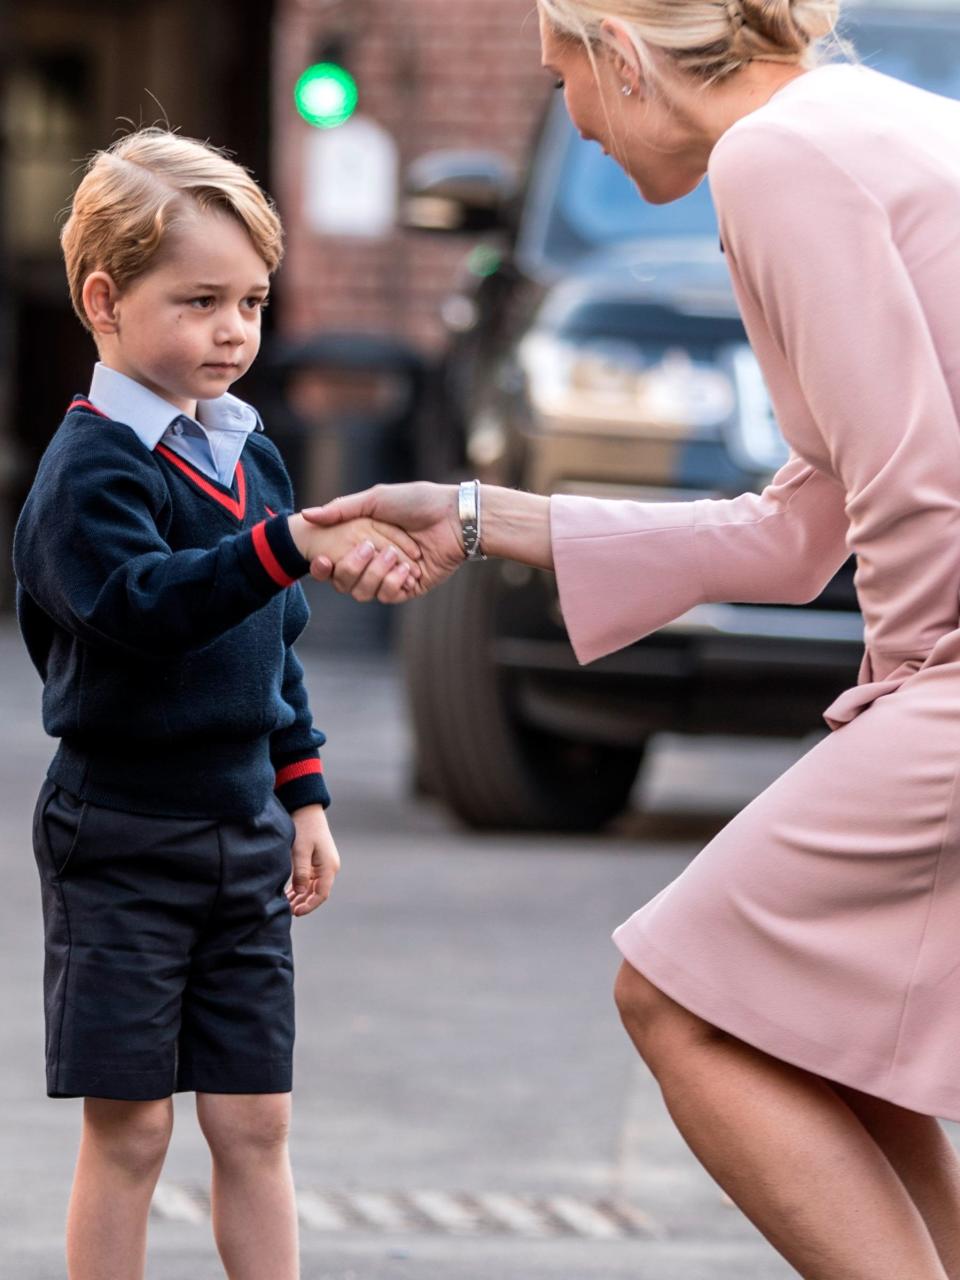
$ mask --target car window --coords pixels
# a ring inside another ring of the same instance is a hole
[[[620,167],[594,144],[585,143],[575,134],[564,170],[557,211],[558,220],[563,224],[553,229],[555,234],[566,234],[568,245],[576,251],[578,247],[589,248],[630,238],[650,236],[709,235],[715,230],[715,216],[707,183],[703,182],[689,195],[668,205],[651,205],[640,197],[636,188]]]
[[[716,218],[706,180],[689,195],[664,206],[646,203],[617,164],[594,143],[583,142],[570,123],[560,100],[553,109],[558,113],[545,130],[544,146],[556,149],[553,162],[540,167],[540,192],[535,179],[530,198],[540,208],[525,236],[525,254],[561,266],[597,249],[635,238],[716,237]],[[929,15],[892,13],[865,18],[848,14],[841,30],[853,41],[863,64],[935,92],[960,99],[960,14]]]
[[[848,22],[844,26],[857,48],[862,63],[938,94],[960,99],[960,15],[938,18],[936,22],[914,15],[891,15],[883,22],[858,23]]]

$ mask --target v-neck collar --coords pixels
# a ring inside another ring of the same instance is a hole
[[[229,488],[206,476],[184,458],[162,443],[158,443],[154,450],[174,466],[199,490],[206,496],[218,503],[239,521],[243,521],[246,511],[247,496],[245,474],[242,462],[238,460],[235,471],[235,485]]]
[[[167,446],[159,442],[153,449],[181,472],[199,491],[216,502],[237,520],[242,523],[246,514],[247,496],[246,478],[242,462],[238,460],[235,471],[235,486],[228,487],[206,476],[185,459]],[[78,395],[73,400],[67,411],[86,410],[108,420],[107,415],[88,399]]]

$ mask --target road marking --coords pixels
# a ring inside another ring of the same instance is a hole
[[[185,1189],[174,1184],[161,1182],[156,1187],[152,1199],[151,1210],[154,1215],[164,1220],[200,1224],[205,1222],[210,1215],[201,1202]]]
[[[382,1193],[366,1192],[355,1192],[346,1197],[347,1203],[367,1224],[386,1231],[397,1230],[402,1231],[411,1229],[411,1220],[394,1198]]]
[[[443,1230],[450,1234],[479,1234],[481,1224],[478,1215],[455,1196],[442,1191],[415,1191],[408,1194],[409,1200],[431,1223],[435,1223]]]
[[[300,1191],[295,1194],[299,1219],[303,1227],[313,1230],[325,1232],[342,1232],[348,1230],[348,1223],[344,1216],[329,1199],[309,1191]]]
[[[617,1220],[624,1222],[634,1233],[654,1239],[665,1239],[668,1234],[664,1226],[649,1213],[641,1209],[634,1204],[621,1198],[617,1198],[604,1205],[608,1212]]]
[[[299,1219],[304,1230],[325,1233],[429,1234],[455,1236],[576,1237],[604,1240],[644,1237],[662,1239],[667,1234],[663,1227],[639,1206],[621,1198],[591,1201],[571,1195],[544,1197],[501,1192],[455,1193],[441,1190],[332,1192],[310,1188],[297,1191],[296,1200]],[[161,1181],[157,1187],[151,1208],[156,1219],[200,1225],[209,1219],[209,1200],[204,1190]]]
[[[516,1234],[528,1236],[548,1236],[556,1233],[549,1220],[517,1196],[501,1193],[489,1192],[477,1194],[474,1198],[481,1210],[498,1226]]]
[[[622,1239],[625,1233],[622,1227],[593,1205],[569,1196],[555,1196],[545,1200],[546,1207],[567,1229],[580,1236],[593,1239]]]

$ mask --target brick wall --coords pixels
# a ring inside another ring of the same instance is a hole
[[[467,248],[463,240],[398,232],[382,241],[319,237],[303,223],[302,158],[305,137],[312,129],[298,117],[292,103],[292,87],[326,35],[345,32],[350,38],[349,66],[361,86],[361,111],[385,127],[398,143],[402,167],[429,150],[445,147],[494,148],[521,165],[550,86],[540,64],[535,0],[279,0],[275,42],[273,187],[287,226],[288,254],[278,292],[278,322],[283,332],[298,333],[334,327],[403,333],[428,348],[440,341],[439,305]]]

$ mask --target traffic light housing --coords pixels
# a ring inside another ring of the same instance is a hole
[[[316,51],[314,59],[298,78],[294,90],[294,99],[297,111],[312,126],[323,129],[333,129],[346,123],[356,112],[360,94],[356,81],[346,65],[346,40],[342,37],[328,38]]]

